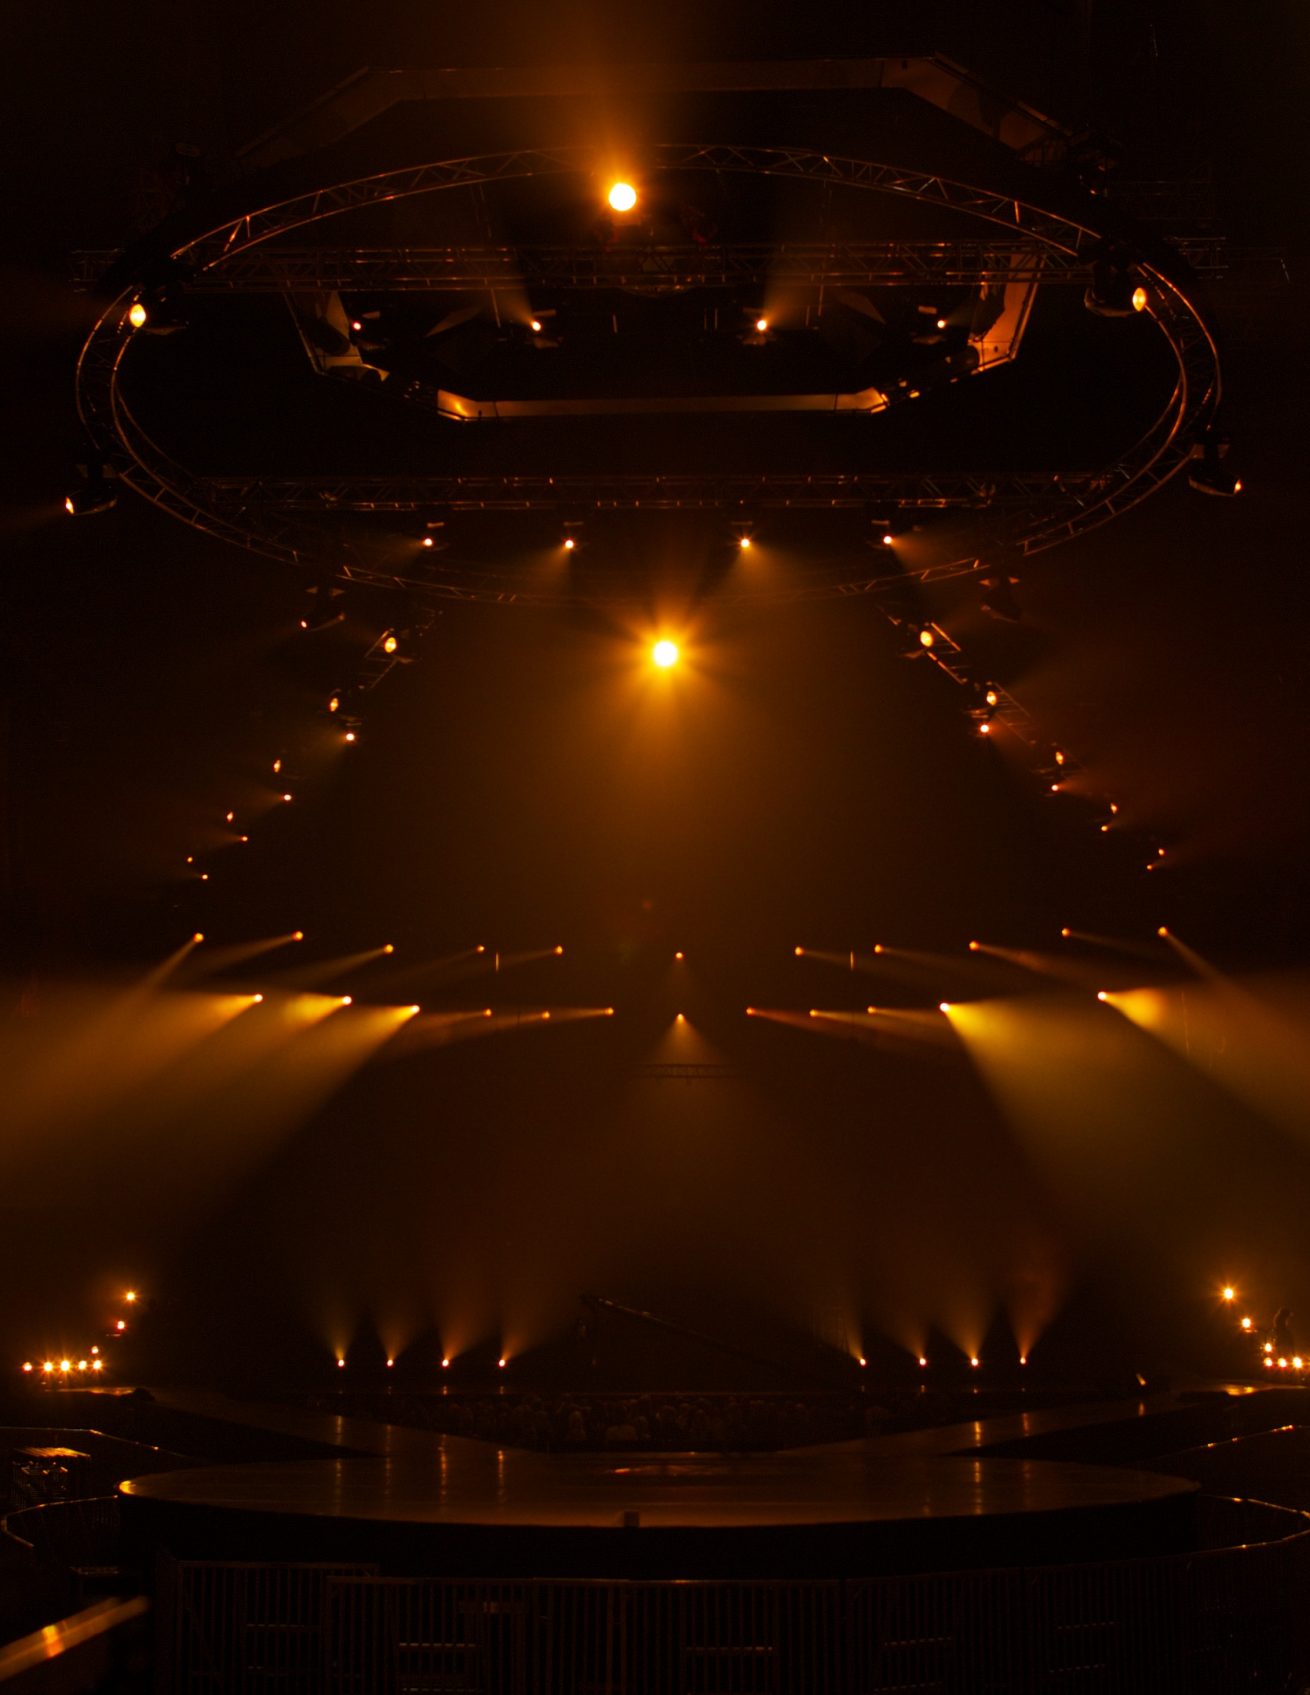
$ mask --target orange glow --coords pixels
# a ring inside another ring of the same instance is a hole
[[[863,1356],[859,1356],[857,1362],[860,1368],[867,1368],[867,1359]]]
[[[755,328],[758,333],[763,334],[767,332],[769,328],[769,322],[768,318],[762,316],[755,321]]]
[[[920,1368],[926,1368],[929,1363],[926,1357],[920,1356],[918,1359],[918,1364]]]
[[[126,1290],[124,1297],[125,1301],[130,1304],[136,1303],[137,1298],[137,1294],[135,1290]]]
[[[949,1014],[952,1004],[944,1001],[939,1003],[939,1011],[945,1014]]]
[[[503,1369],[507,1366],[507,1358],[503,1356],[498,1359],[498,1368]]]
[[[876,955],[880,955],[884,950],[883,944],[875,944],[873,948],[873,953]]]
[[[684,961],[684,953],[680,950],[675,953],[674,957],[675,961],[680,962]]]
[[[679,657],[679,649],[673,641],[666,639],[661,639],[653,645],[651,652],[652,661],[658,668],[668,669],[677,664]]]
[[[1028,1362],[1026,1355],[1021,1355],[1019,1358],[1019,1364],[1025,1368]]]
[[[610,208],[616,212],[626,213],[634,209],[638,198],[636,188],[627,182],[620,181],[612,184],[608,192],[607,199]]]
[[[745,1010],[747,1016],[756,1016],[756,1010],[754,1007],[748,1006]]]
[[[25,1361],[21,1369],[26,1373],[31,1373],[33,1370],[33,1365],[31,1361]]]
[[[353,1004],[353,997],[349,995],[344,995],[339,998],[339,1004],[344,1007],[347,1007]]]
[[[59,1362],[61,1372],[68,1372],[71,1368],[71,1361],[68,1359],[63,1359]]]
[[[1168,938],[1170,933],[1167,927],[1162,925],[1158,927],[1156,934],[1159,937],[1163,939]]]
[[[289,793],[283,793],[281,798],[284,803],[290,803],[294,797]]]
[[[540,320],[534,318],[530,320],[529,327],[533,333],[540,333],[542,328]]]
[[[393,654],[397,651],[398,645],[398,640],[394,634],[389,634],[384,637],[382,644],[383,650],[388,655]]]
[[[336,1365],[338,1369],[344,1369],[346,1364],[345,1358],[338,1357],[336,1361]]]
[[[685,1015],[680,1012],[676,1016],[676,1022],[681,1024],[686,1022]]]
[[[553,949],[553,953],[557,956],[563,955],[564,949],[562,945],[558,945]]]
[[[127,316],[132,327],[139,329],[146,323],[148,315],[147,309],[141,301],[135,301],[129,309]]]
[[[563,541],[562,545],[566,551],[573,551],[577,545],[576,539],[572,536],[566,536]]]
[[[541,1013],[542,1020],[548,1020],[551,1018],[551,1014],[549,1010],[546,1010]]]
[[[929,629],[924,629],[919,632],[918,638],[920,645],[927,649],[933,647],[935,643],[935,634]]]
[[[1134,311],[1139,312],[1144,310],[1148,302],[1148,297],[1146,289],[1140,285],[1132,292],[1131,301]]]
[[[304,932],[299,930],[292,933],[291,939],[296,942],[304,941]]]
[[[971,940],[968,945],[970,951],[979,951],[981,944],[975,940]]]
[[[442,1369],[449,1369],[451,1362],[449,1357],[443,1357],[440,1362]]]
[[[91,1361],[91,1369],[94,1371],[99,1371],[103,1369],[103,1361],[97,1358]]]
[[[85,1359],[80,1359],[77,1364],[77,1369],[80,1371],[85,1371],[88,1367],[88,1361]]]
[[[800,946],[794,947],[794,955],[797,957],[802,957],[805,952],[804,948]]]
[[[425,548],[432,549],[435,545],[434,537],[429,536],[424,536],[421,541],[421,545]]]
[[[48,1360],[43,1363],[42,1370],[46,1373],[51,1373],[54,1369],[54,1362]]]
[[[282,761],[280,757],[273,762],[272,768],[272,774],[276,775],[281,773],[282,767]]]
[[[1060,932],[1061,937],[1068,940],[1072,935],[1071,929],[1067,927],[1063,927]]]
[[[992,727],[989,721],[981,721],[978,726],[978,735],[988,737],[992,734]]]
[[[125,1331],[127,1326],[125,1321],[120,1319],[116,1322],[115,1329],[120,1333]]]
[[[1221,1291],[1221,1297],[1224,1302],[1231,1302],[1235,1297],[1235,1289],[1230,1285],[1225,1285]]]
[[[192,938],[192,942],[195,944],[201,944],[204,940],[204,934],[200,932],[194,932]]]
[[[1245,1331],[1249,1332],[1252,1327],[1252,1319],[1248,1316],[1244,1316],[1241,1321],[1241,1328]]]
[[[979,1358],[976,1356],[970,1356],[970,1364],[971,1368],[978,1368],[980,1364]]]
[[[750,534],[744,534],[739,537],[739,548],[744,551],[750,550],[753,544]]]
[[[386,1361],[386,1365],[388,1369],[394,1368],[395,1363],[394,1358],[389,1357]]]
[[[1109,993],[1103,990],[1102,991],[1098,991],[1097,996],[1098,1001],[1104,1003],[1109,1001],[1110,997]]]

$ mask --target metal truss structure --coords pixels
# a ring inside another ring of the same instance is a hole
[[[78,365],[78,406],[94,446],[125,484],[192,525],[270,556],[356,575],[333,556],[322,515],[344,510],[532,510],[568,501],[598,510],[621,506],[739,507],[742,502],[822,507],[892,500],[908,506],[969,505],[1005,513],[1005,542],[1027,554],[1078,535],[1129,509],[1181,470],[1220,399],[1220,371],[1214,343],[1169,250],[1126,245],[1124,231],[1105,227],[1106,209],[1090,197],[1068,212],[1016,197],[1013,185],[990,187],[878,161],[834,156],[807,148],[664,144],[649,149],[650,173],[746,173],[888,195],[979,220],[1003,234],[976,245],[971,264],[989,253],[1012,269],[1039,263],[1060,275],[1085,272],[1112,235],[1147,295],[1147,309],[1174,354],[1178,377],[1166,407],[1133,449],[1096,473],[1027,479],[984,476],[906,478],[850,477],[677,479],[642,473],[587,480],[513,477],[409,479],[402,487],[382,478],[352,489],[340,477],[289,480],[212,478],[186,471],[149,438],[131,413],[120,382],[135,336],[127,312],[148,278],[120,268],[120,287],[89,337]],[[522,148],[478,157],[431,161],[328,185],[247,211],[170,248],[171,264],[200,288],[276,263],[278,241],[345,213],[401,198],[547,175],[590,176],[598,163],[585,148]],[[439,576],[375,574],[431,593],[470,598],[519,599],[472,569],[459,570],[447,559]],[[865,592],[882,579],[863,574],[827,583],[828,593]],[[1044,198],[1050,184],[1028,170],[1024,192]],[[966,557],[936,572],[975,570],[977,561]],[[876,262],[907,264],[907,250],[888,255]]]

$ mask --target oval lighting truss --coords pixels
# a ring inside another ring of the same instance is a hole
[[[695,171],[764,175],[891,195],[982,220],[1052,255],[1066,275],[1071,264],[1090,267],[1110,241],[1147,290],[1146,311],[1165,337],[1178,369],[1173,391],[1160,414],[1132,447],[1101,470],[1092,473],[822,474],[592,476],[439,475],[427,477],[206,477],[180,466],[137,423],[122,392],[121,376],[135,334],[127,313],[161,251],[150,240],[114,268],[117,292],[97,321],[77,360],[77,405],[91,442],[127,487],[197,529],[274,559],[444,598],[555,603],[578,596],[527,591],[512,575],[440,561],[440,569],[403,571],[341,564],[319,519],[350,511],[616,509],[862,508],[870,505],[986,512],[999,542],[1026,555],[1057,545],[1117,517],[1156,491],[1183,467],[1220,402],[1221,374],[1215,342],[1183,280],[1178,256],[1107,225],[1107,210],[1088,199],[1074,211],[1052,212],[1005,189],[975,186],[936,173],[795,147],[668,144],[648,149],[648,174]],[[215,277],[264,241],[380,202],[550,174],[599,179],[598,160],[588,148],[529,148],[419,164],[324,186],[234,216],[168,249],[168,259],[191,277]],[[972,554],[916,572],[887,571],[804,582],[772,598],[867,594],[913,575],[927,581],[977,572],[983,563]],[[1025,192],[1040,189],[1042,177],[1024,169]]]

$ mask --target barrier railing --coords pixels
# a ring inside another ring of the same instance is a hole
[[[178,1562],[160,1593],[160,1687],[186,1695],[329,1692],[333,1695],[880,1695],[909,1691],[995,1695],[1170,1695],[1230,1695],[1235,1688],[1276,1688],[1307,1666],[1299,1621],[1310,1570],[1310,1529],[1279,1541],[1165,1558],[853,1580],[677,1581],[411,1579],[383,1577],[355,1568]]]

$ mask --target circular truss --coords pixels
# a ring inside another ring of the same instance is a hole
[[[930,172],[800,148],[667,143],[648,149],[649,172],[748,173],[889,195],[981,220],[1056,263],[1064,275],[1090,268],[1110,238],[1147,293],[1146,312],[1164,336],[1177,368],[1172,393],[1157,417],[1131,448],[1098,471],[1076,473],[671,475],[517,476],[512,473],[415,477],[224,477],[200,475],[180,465],[148,435],[129,408],[121,378],[136,334],[127,314],[160,256],[157,246],[114,267],[117,290],[84,344],[77,366],[77,409],[94,448],[127,487],[197,529],[275,559],[439,598],[553,603],[601,597],[529,589],[512,572],[425,562],[407,568],[342,565],[324,521],[349,512],[488,511],[831,509],[887,505],[910,511],[956,510],[985,516],[997,542],[1026,555],[1059,544],[1117,517],[1156,491],[1183,467],[1220,401],[1221,376],[1215,343],[1168,252],[1159,255],[1107,228],[1091,203],[1076,214],[1048,210],[1005,189],[978,186]],[[383,202],[545,175],[597,176],[597,159],[588,148],[523,149],[424,163],[327,185],[231,217],[168,249],[167,259],[193,280],[220,283],[226,266],[236,272],[256,248],[290,232]],[[982,565],[976,551],[920,570],[853,574],[846,564],[772,593],[774,599],[871,593],[909,575],[929,579],[970,574]],[[1029,169],[1023,181],[1035,191],[1043,180]]]

